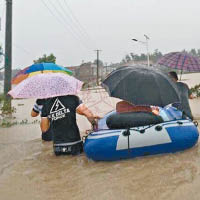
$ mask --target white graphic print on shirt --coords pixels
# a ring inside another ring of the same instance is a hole
[[[70,112],[69,108],[65,108],[65,106],[61,103],[59,99],[57,98],[54,103],[52,107],[51,108],[49,118],[53,119],[52,120],[52,121],[60,119],[65,117],[65,114]]]

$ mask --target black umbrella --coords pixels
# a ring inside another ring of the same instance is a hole
[[[145,67],[136,65],[138,66],[121,67],[114,71],[103,81],[102,86],[106,89],[110,96],[119,98],[130,102],[136,105],[155,105],[163,107],[168,104],[176,102],[180,102],[180,100],[177,88],[175,84],[167,75],[163,73],[159,70],[151,67]]]

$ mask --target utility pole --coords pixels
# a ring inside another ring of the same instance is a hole
[[[95,50],[97,53],[97,80],[96,81],[98,87],[99,85],[99,52],[102,50]]]
[[[5,42],[5,63],[4,80],[4,93],[6,97],[6,102],[9,110],[9,107],[11,110],[11,98],[8,96],[7,95],[8,92],[11,88],[11,84],[12,66],[12,0],[6,0],[6,25]]]
[[[107,67],[107,62],[105,63],[106,67],[106,77],[108,72],[107,70],[108,66]]]
[[[144,34],[145,39],[146,37],[146,42],[147,56],[147,65],[149,68],[150,64],[149,57],[149,52],[148,41],[150,38],[146,35]]]

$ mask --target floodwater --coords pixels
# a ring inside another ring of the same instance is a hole
[[[57,199],[62,200],[81,200],[85,199],[90,200],[150,200],[166,199],[175,200],[179,199],[186,200],[200,200],[200,149],[199,144],[188,150],[174,154],[151,156],[113,162],[95,162],[87,159],[84,154],[75,157],[69,156],[63,156],[57,157],[53,154],[51,142],[42,142],[40,138],[40,131],[39,124],[32,119],[29,115],[34,100],[14,100],[13,105],[18,109],[14,116],[19,124],[8,128],[0,128],[0,199],[5,200],[53,200]],[[107,97],[105,92],[90,91],[81,93],[82,98],[94,112],[102,115],[109,110],[113,109],[117,101]],[[82,134],[85,135],[85,130],[90,128],[89,124],[85,118],[79,116],[77,121]]]

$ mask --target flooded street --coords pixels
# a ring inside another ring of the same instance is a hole
[[[1,160],[0,183],[0,189],[1,199],[7,200],[14,199],[41,199],[45,200],[54,199],[112,199],[179,199],[200,199],[199,189],[200,183],[200,160],[199,145],[184,152],[174,154],[164,155],[112,162],[94,162],[87,159],[84,154],[76,157],[68,156],[56,157],[52,152],[52,143],[44,142],[38,139],[27,142],[20,142],[12,144],[1,144]]]
[[[171,1],[147,0],[121,0],[115,1],[97,0],[0,0],[0,200],[200,200],[200,20],[200,0],[175,0]]]
[[[199,144],[188,150],[174,154],[161,155],[125,160],[114,162],[95,162],[88,160],[84,154],[76,157],[68,156],[63,156],[57,157],[53,154],[52,147],[52,142],[43,142],[40,138],[40,132],[39,123],[33,123],[35,119],[33,119],[28,115],[35,100],[14,100],[13,105],[18,109],[14,115],[19,123],[9,128],[0,128],[0,192],[2,200],[10,200],[14,199],[27,200],[52,200],[56,199],[63,200],[69,199],[76,200],[88,199],[89,200],[123,200],[141,199],[148,200],[167,199],[200,200],[200,149]],[[85,92],[82,94],[82,98],[90,107],[94,112],[102,115],[107,111],[113,109],[116,101],[109,99],[105,93],[97,93],[94,91],[89,93]],[[85,130],[90,128],[89,124],[85,118],[79,116],[77,120],[82,134],[84,135]]]

